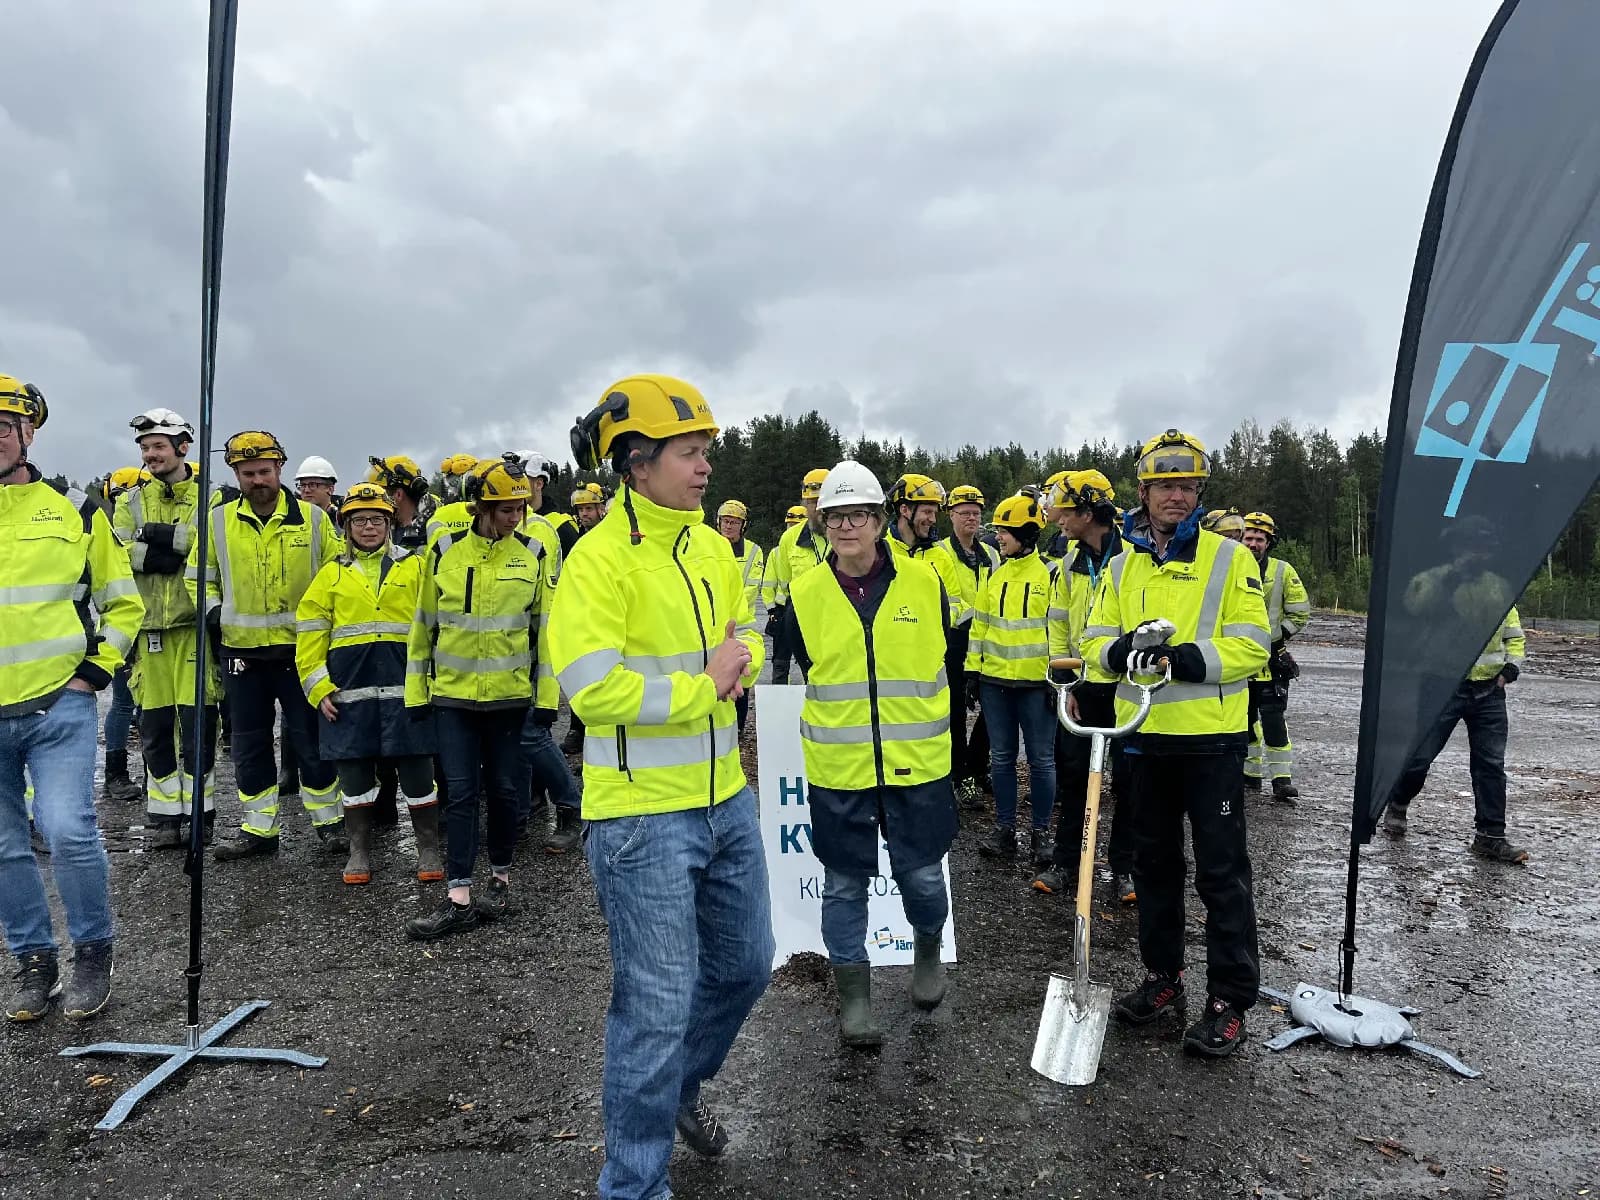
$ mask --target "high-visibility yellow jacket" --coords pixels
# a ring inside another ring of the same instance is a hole
[[[1293,566],[1281,559],[1269,557],[1263,565],[1259,560],[1267,610],[1269,633],[1274,646],[1299,634],[1308,623],[1311,608],[1307,591]],[[1271,681],[1272,674],[1270,665],[1257,675],[1258,680]]]
[[[53,703],[75,676],[97,689],[105,687],[126,658],[139,631],[145,608],[132,576],[126,552],[102,510],[82,492],[57,490],[29,463],[27,483],[0,486],[0,718],[43,711]]]
[[[548,618],[564,562],[564,555],[560,532],[550,516],[530,511],[522,526],[523,532],[537,539],[544,549],[545,585],[542,593],[539,616],[540,632],[535,669],[535,707],[552,711],[558,710],[560,697],[559,686],[550,662],[548,643]],[[552,516],[565,516],[558,513]]]
[[[949,693],[945,662],[948,609],[943,583],[929,564],[905,554],[891,555],[884,568],[892,575],[868,627],[830,569],[809,572],[796,582],[791,595],[792,612],[810,661],[800,728],[808,782],[842,791],[919,785],[947,777],[951,769]]]
[[[459,536],[471,528],[473,521],[471,505],[464,501],[454,501],[438,506],[428,518],[426,524],[427,547],[431,550],[443,535]]]
[[[1216,744],[1244,746],[1248,739],[1248,682],[1268,660],[1270,641],[1263,591],[1254,556],[1241,544],[1200,529],[1193,517],[1174,536],[1163,559],[1158,562],[1144,528],[1133,528],[1127,545],[1102,574],[1084,634],[1083,654],[1111,673],[1119,670],[1109,655],[1121,636],[1149,620],[1162,617],[1177,626],[1168,643],[1177,649],[1191,644],[1196,650],[1179,658],[1194,660],[1194,678],[1183,678],[1175,660],[1174,681],[1155,694],[1148,718],[1129,744],[1151,751],[1182,752]],[[1137,692],[1124,682],[1117,691],[1118,722],[1132,718]]]
[[[1112,674],[1095,659],[1085,658],[1083,650],[1084,632],[1093,598],[1103,571],[1123,548],[1121,537],[1115,529],[1111,529],[1098,555],[1077,541],[1072,542],[1056,571],[1048,616],[1049,654],[1051,658],[1076,657],[1084,660],[1084,679],[1091,683],[1113,683],[1120,677]]]
[[[947,554],[939,551],[937,540],[913,547],[902,541],[897,534],[894,527],[890,526],[884,537],[894,555],[927,563],[939,577],[947,593],[952,626],[964,625],[971,620],[971,613],[961,596],[961,581],[955,561]]]
[[[542,542],[519,531],[492,542],[471,529],[425,551],[417,606],[408,640],[406,706],[417,707],[429,703],[447,707],[498,709],[531,706],[534,698],[534,680],[546,581]]]
[[[1065,556],[1073,541],[1057,528],[1047,526],[1041,533],[1036,544],[1036,555],[1048,565],[1060,562]]]
[[[211,527],[205,588],[205,611],[221,607],[222,643],[232,651],[281,651],[291,654],[296,640],[295,608],[321,566],[337,557],[343,547],[330,519],[319,507],[302,502],[282,489],[275,510],[263,523],[243,497],[214,503],[210,510]],[[190,601],[199,604],[198,541],[190,549],[185,578]]]
[[[793,581],[821,563],[829,552],[825,537],[821,532],[812,530],[808,523],[802,522],[786,529],[768,559],[764,584],[767,607],[787,605]]]
[[[729,543],[738,562],[739,560],[747,600],[754,614],[760,617],[767,606],[764,602],[764,572],[765,560],[763,548],[752,540],[744,539],[738,544]]]
[[[1003,560],[980,588],[972,620],[965,671],[979,675],[987,682],[1011,686],[1048,686],[1048,638],[1047,621],[1055,569],[1031,550]]]
[[[552,614],[549,639],[555,670],[575,714],[585,723],[583,815],[592,820],[681,810],[725,801],[747,786],[738,751],[734,701],[717,699],[715,682],[704,672],[711,651],[722,642],[729,621],[753,655],[743,685],[752,686],[764,659],[764,644],[745,593],[742,572],[725,538],[704,523],[703,512],[666,509],[625,486],[608,514],[583,537],[566,564]]]
[[[154,479],[117,497],[112,523],[117,536],[126,545],[134,577],[146,607],[142,629],[158,631],[193,625],[196,606],[184,579],[188,556],[196,538],[201,508],[199,486],[193,467],[186,467],[188,477],[173,485]]]
[[[971,563],[952,536],[938,540],[928,558],[941,560],[935,565],[951,596],[953,626],[969,626],[976,606],[978,592],[983,583],[1001,563],[1001,556],[997,550],[983,542],[974,540],[975,562]]]
[[[1513,665],[1520,671],[1525,658],[1526,642],[1517,609],[1513,606],[1488,644],[1469,672],[1469,678],[1474,681],[1482,682],[1490,680],[1500,673],[1507,664]]]
[[[315,708],[330,695],[338,710],[338,720],[321,724],[320,739],[323,756],[331,760],[428,754],[432,748],[418,742],[429,731],[414,728],[404,712],[408,639],[417,607],[424,556],[387,544],[372,552],[352,550],[322,567],[297,606],[296,667],[308,702]]]

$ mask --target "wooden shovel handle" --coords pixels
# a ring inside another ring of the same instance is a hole
[[[1075,671],[1081,669],[1084,661],[1075,657],[1062,657],[1060,658],[1052,658],[1049,662],[1049,669],[1054,670],[1068,670]]]

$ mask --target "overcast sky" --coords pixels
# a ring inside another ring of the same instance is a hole
[[[700,385],[723,423],[815,407],[844,428],[941,446],[1137,437],[1177,424],[1219,441],[1242,417],[1329,426],[1342,437],[1382,424],[1421,214],[1457,94],[1494,0],[1299,2],[1014,0],[752,5],[721,0],[560,5],[531,0],[241,0],[217,389],[217,436],[265,425],[299,458],[320,452],[351,482],[370,453],[411,452],[431,470],[445,452],[534,448],[565,461],[567,428],[613,378],[636,369],[675,372]],[[206,17],[202,3],[19,0],[0,9],[6,68],[0,91],[0,370],[39,384],[52,406],[33,459],[82,479],[135,459],[126,420],[151,404],[196,413]]]

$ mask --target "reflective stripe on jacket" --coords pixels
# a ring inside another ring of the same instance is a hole
[[[154,479],[117,497],[112,521],[117,537],[126,545],[134,578],[145,604],[144,630],[163,630],[194,625],[195,605],[185,578],[188,554],[196,539],[201,506],[198,482],[191,467],[187,478],[173,485]]]
[[[970,628],[970,639],[965,669],[968,673],[981,675],[985,680],[1010,686],[1027,685],[1047,686],[1049,652],[1047,622],[1055,568],[1030,550],[1001,562],[980,589]]]
[[[1508,664],[1515,665],[1519,671],[1524,663],[1526,644],[1517,609],[1513,606],[1499,627],[1483,653],[1469,670],[1469,678],[1475,681],[1486,681],[1494,678]]]

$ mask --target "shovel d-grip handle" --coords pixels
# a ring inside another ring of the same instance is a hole
[[[1080,658],[1063,657],[1050,659],[1048,680],[1058,693],[1057,713],[1060,723],[1076,736],[1087,737],[1102,735],[1107,739],[1122,737],[1135,732],[1142,724],[1148,715],[1154,693],[1171,682],[1171,659],[1160,660],[1165,673],[1149,682],[1140,682],[1130,669],[1125,676],[1127,683],[1139,692],[1138,707],[1132,717],[1122,724],[1111,728],[1099,728],[1081,725],[1070,716],[1068,700],[1071,693],[1083,680],[1081,672],[1084,664]],[[1069,681],[1063,682],[1058,679],[1058,673],[1075,672]]]

